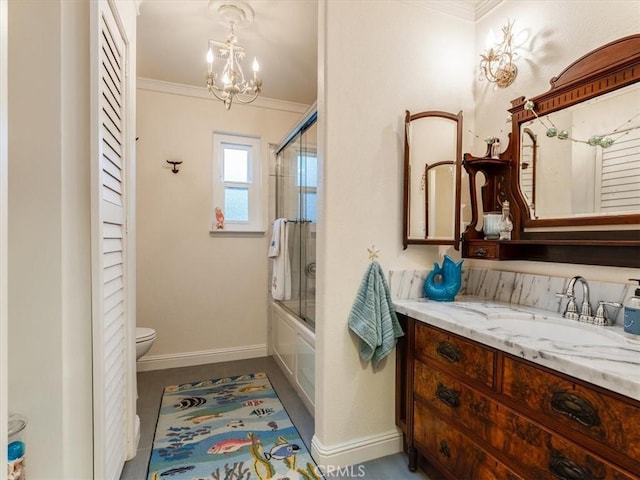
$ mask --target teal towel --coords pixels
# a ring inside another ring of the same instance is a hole
[[[397,318],[391,298],[389,289],[382,270],[378,262],[373,261],[370,265],[364,276],[351,310],[348,321],[349,329],[360,338],[360,356],[363,361],[367,362],[371,361],[375,368],[380,362],[394,347],[398,338],[404,335]]]

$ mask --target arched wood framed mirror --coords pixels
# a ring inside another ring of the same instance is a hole
[[[504,194],[512,204],[511,209],[514,218],[513,240],[488,243],[475,231],[468,230],[463,236],[463,256],[478,257],[474,252],[487,252],[482,257],[503,260],[531,260],[640,268],[640,33],[616,40],[590,52],[574,62],[550,81],[551,87],[546,93],[529,98],[521,97],[512,101],[512,126],[509,148],[500,155],[501,165],[499,173],[509,180]],[[465,156],[465,166],[477,170],[487,163],[487,158]],[[526,175],[530,163],[529,144],[534,152],[533,184],[528,187]],[[496,198],[481,201],[495,202]]]
[[[640,35],[634,35],[614,41],[583,56],[551,80],[551,89],[543,94],[529,99],[521,97],[512,102],[512,140],[514,148],[514,160],[521,167],[526,160],[524,146],[532,133],[537,139],[536,192],[537,200],[531,209],[527,203],[525,181],[520,169],[516,189],[522,210],[522,224],[525,229],[564,226],[623,225],[640,224]]]
[[[406,110],[405,116],[404,169],[403,226],[403,246],[405,250],[409,244],[453,245],[455,249],[459,249],[460,235],[461,164],[462,152],[462,111],[456,114],[440,111],[428,111],[412,114]]]

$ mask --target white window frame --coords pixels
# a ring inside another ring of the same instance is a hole
[[[233,232],[245,232],[264,233],[264,210],[261,143],[260,137],[220,132],[213,132],[212,167],[212,198],[210,214],[210,232],[214,234]],[[224,214],[225,187],[241,186],[248,188],[248,196],[249,210],[248,221],[232,221],[225,218],[223,229],[217,229],[215,211],[216,207],[222,208]],[[224,182],[223,176],[224,160],[224,145],[232,145],[248,151],[248,171],[249,183]]]

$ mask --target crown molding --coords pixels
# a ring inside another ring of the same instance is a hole
[[[220,102],[210,94],[206,88],[183,84],[169,82],[142,77],[138,77],[136,86],[138,89],[191,97]],[[239,103],[233,104],[233,108],[254,107],[285,111],[295,113],[304,113],[309,109],[309,105],[298,103],[263,97],[258,97],[255,101],[248,105]]]
[[[477,21],[496,7],[501,4],[505,0],[477,0],[475,3],[475,21]]]
[[[136,15],[139,16],[140,14],[140,5],[142,4],[143,0],[133,0],[134,5],[136,10]]]
[[[417,7],[429,10],[433,10],[472,22],[475,22],[492,10],[505,0],[440,0],[436,1],[432,0],[427,1],[423,0],[400,0],[404,3],[413,5]]]

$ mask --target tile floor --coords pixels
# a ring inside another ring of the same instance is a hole
[[[136,457],[125,464],[120,480],[146,480],[146,472],[162,393],[165,386],[261,371],[267,373],[271,382],[279,397],[309,450],[314,428],[313,418],[309,413],[295,391],[288,382],[275,361],[270,357],[262,358],[145,372],[138,373],[138,394],[137,409],[141,424],[141,436]],[[327,480],[363,479],[368,480],[430,480],[423,473],[410,473],[407,467],[407,460],[405,454],[397,454],[336,471],[327,474]]]

